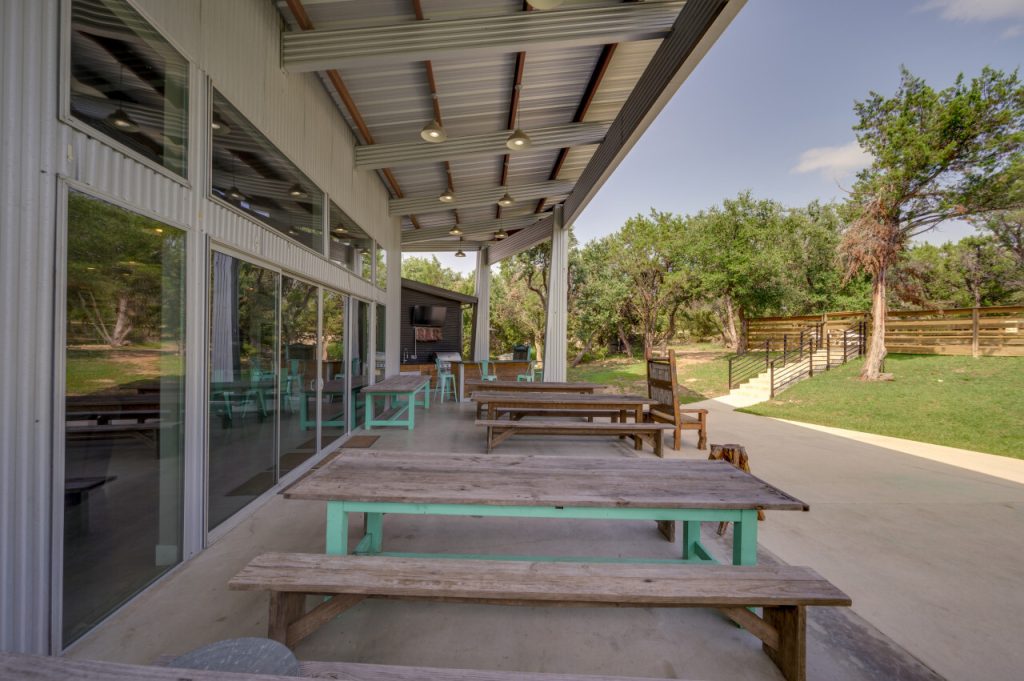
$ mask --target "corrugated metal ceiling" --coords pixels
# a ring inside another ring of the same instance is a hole
[[[431,62],[442,120],[449,139],[507,130],[517,62],[516,53],[500,53],[473,59],[438,59]],[[434,118],[426,61],[338,71],[360,115],[378,144],[416,141],[423,126]],[[526,53],[516,125],[526,130],[574,122],[598,67],[603,49],[596,45]],[[582,121],[613,121],[662,40],[658,39],[618,43]],[[385,26],[417,21],[414,0],[302,0],[302,5],[316,29]],[[420,7],[425,21],[508,15],[524,11],[522,0],[421,0]],[[500,186],[505,156],[449,161],[453,187],[456,193]],[[446,163],[437,162],[391,169],[404,198],[435,197],[448,187]],[[511,153],[505,186],[526,185],[550,180],[562,151],[548,149]],[[520,201],[499,211],[497,206],[464,208],[457,211],[458,224],[473,224],[547,210],[567,195]],[[572,147],[565,153],[556,180],[576,180],[593,155],[596,143]],[[456,225],[456,211],[448,210],[413,216],[422,230]],[[346,121],[359,138],[353,117],[325,76],[324,83]],[[619,5],[621,0],[573,1],[572,9]],[[301,30],[284,0],[276,3],[290,30]],[[416,230],[410,216],[402,217],[403,231]],[[444,237],[440,242],[452,243],[455,237]]]

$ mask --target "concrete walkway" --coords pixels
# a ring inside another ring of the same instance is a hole
[[[761,561],[781,560],[815,568],[853,597],[854,609],[811,609],[807,664],[810,679],[856,681],[871,679],[935,680],[939,678],[1000,681],[1020,678],[1024,660],[1018,627],[1024,607],[1024,575],[1017,562],[1024,553],[1024,485],[799,425],[733,412],[729,406],[710,402],[710,443],[740,442],[747,447],[755,474],[811,504],[810,513],[774,512],[761,526]],[[753,638],[711,610],[513,608],[371,601],[361,604],[299,645],[299,657],[397,664],[718,680],[781,678]],[[278,495],[210,548],[129,604],[69,653],[77,657],[144,662],[224,638],[265,633],[266,595],[226,591],[225,582],[253,556],[267,550],[323,551],[323,504],[287,501]],[[397,550],[561,553],[567,555],[678,556],[679,547],[662,541],[651,523],[443,518],[388,516],[385,534],[388,547]],[[472,405],[435,405],[414,431],[378,429],[377,449],[459,452],[483,452],[485,434],[473,426]],[[537,453],[572,456],[635,456],[618,440],[521,438],[504,443],[494,454]],[[686,432],[683,452],[668,452],[671,457],[706,458],[694,447],[695,434]],[[706,527],[706,539],[712,550],[727,556],[729,535],[723,543]]]

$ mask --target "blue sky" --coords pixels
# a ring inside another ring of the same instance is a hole
[[[873,90],[890,95],[897,88],[901,63],[936,87],[949,86],[959,72],[973,77],[986,65],[1010,71],[1024,63],[1024,0],[749,0],[745,7],[574,224],[581,243],[617,230],[628,217],[652,208],[684,214],[693,213],[749,188],[758,197],[773,198],[789,206],[842,197],[862,159],[855,145],[853,103]],[[965,225],[947,225],[926,237],[935,243],[959,238],[970,230]],[[472,271],[476,258],[457,259],[441,253],[438,258],[461,271]]]

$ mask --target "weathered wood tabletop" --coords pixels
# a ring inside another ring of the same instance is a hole
[[[430,377],[423,375],[397,375],[385,379],[370,386],[367,386],[362,389],[362,394],[373,393],[397,393],[418,391],[430,382]]]
[[[654,460],[630,458],[588,458],[584,460],[569,457],[497,455],[458,455],[356,450],[343,450],[342,454],[285,493],[286,498],[308,500],[514,506],[567,507],[807,510],[808,505],[771,485],[722,461]]]
[[[592,393],[607,387],[601,384],[581,382],[536,382],[501,380],[495,381],[485,381],[477,379],[467,379],[465,382],[466,390],[471,393],[475,391],[498,392],[504,391],[515,392],[555,392],[578,393]]]

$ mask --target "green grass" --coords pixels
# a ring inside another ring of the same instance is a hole
[[[892,382],[862,382],[858,378],[862,362],[856,361],[800,383],[782,393],[777,399],[740,410],[749,413],[898,437],[1024,459],[1024,357],[972,357],[920,355],[890,355],[886,360],[886,371],[895,375]]]
[[[132,346],[131,349],[116,350],[108,349],[67,349],[67,395],[81,395],[113,390],[125,384],[158,377],[162,373],[180,376],[182,363],[181,357],[174,353],[160,353],[159,346],[141,347]]]
[[[694,344],[676,348],[679,380],[682,394],[680,402],[685,404],[721,395],[727,393],[728,364],[725,358],[727,354],[719,344]],[[646,371],[644,361],[635,358],[619,357],[584,364],[568,370],[568,380],[599,383],[607,385],[617,392],[633,394],[646,394]]]

